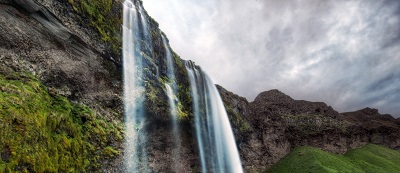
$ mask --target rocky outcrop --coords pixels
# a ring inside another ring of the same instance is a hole
[[[230,114],[229,119],[233,128],[235,136],[243,135],[243,133],[251,131],[251,127],[249,123],[248,124],[251,113],[249,108],[249,104],[246,98],[237,95],[233,93],[218,85],[216,85],[217,88],[224,103],[226,111]]]
[[[354,112],[350,112],[342,113],[341,119],[350,123],[353,128],[357,129],[361,132],[365,133],[369,142],[386,146],[392,148],[399,148],[400,144],[400,127],[398,121],[390,115],[386,114],[382,115],[379,113],[377,109],[373,109],[368,107]]]
[[[339,114],[331,107],[322,102],[312,102],[301,100],[294,100],[289,96],[276,89],[260,93],[255,99],[253,103],[257,106],[267,107],[271,111],[272,111],[281,115],[297,115],[301,114],[312,115],[325,115],[333,118],[338,116]]]
[[[248,172],[256,172],[265,170],[282,158],[294,148],[298,146],[314,146],[330,152],[344,154],[348,149],[357,148],[369,143],[373,143],[383,145],[392,148],[399,148],[400,128],[398,121],[389,115],[380,115],[376,109],[365,108],[359,111],[340,114],[331,107],[322,102],[312,102],[301,100],[295,100],[278,90],[272,90],[260,93],[253,102],[248,102],[240,97],[220,87],[218,87],[228,113],[231,119],[239,114],[243,116],[251,128],[245,132],[238,130],[238,125],[231,121],[236,133],[235,134],[244,168]],[[229,109],[234,110],[233,114]]]
[[[99,111],[103,116],[114,117],[114,113],[122,113],[121,98],[121,77],[120,66],[112,61],[109,57],[95,49],[70,30],[52,13],[46,8],[35,1],[30,0],[22,1],[17,0],[8,5],[1,5],[1,14],[0,21],[1,25],[0,36],[0,49],[1,53],[0,62],[5,66],[10,67],[16,71],[25,71],[30,72],[38,76],[45,85],[60,94],[67,97],[72,100],[80,102],[89,105]]]
[[[104,118],[110,123],[115,124],[120,124],[122,119],[122,88],[121,83],[122,79],[121,68],[119,64],[103,51],[99,51],[102,44],[96,42],[96,37],[85,37],[90,39],[83,39],[75,25],[64,23],[59,16],[66,15],[63,19],[68,18],[69,14],[73,15],[72,11],[68,12],[69,7],[65,5],[65,1],[63,6],[53,7],[51,11],[44,5],[49,5],[49,3],[59,4],[63,1],[43,1],[27,0],[1,0],[0,6],[0,69],[11,69],[17,72],[28,72],[33,74],[40,79],[41,83],[46,85],[49,93],[65,96],[73,102],[87,105],[94,110],[95,114]],[[120,164],[115,158],[103,163],[99,169],[106,170]],[[120,151],[122,148],[122,143],[115,141],[107,145],[114,146]],[[54,13],[55,9],[59,11],[68,11],[64,13]],[[75,18],[70,18],[70,22]],[[0,70],[3,74],[5,70]]]

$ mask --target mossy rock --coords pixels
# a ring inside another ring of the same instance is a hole
[[[98,170],[103,158],[116,157],[120,152],[108,145],[117,141],[121,142],[122,125],[109,122],[100,117],[95,115],[91,109],[84,105],[76,103],[72,103],[64,97],[48,93],[47,88],[43,85],[32,75],[28,73],[10,73],[6,75],[0,74],[0,153],[0,172],[85,172]]]
[[[116,0],[68,0],[75,12],[76,12],[82,16],[82,25],[88,25],[96,29],[100,35],[102,40],[109,45],[111,50],[117,55],[121,55],[121,51],[122,43],[121,39],[122,35],[121,27],[122,23],[122,10],[121,5],[122,1]]]

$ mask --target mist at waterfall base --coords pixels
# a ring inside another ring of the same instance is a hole
[[[152,42],[147,22],[148,21],[143,9],[136,1],[125,0],[123,4],[123,45],[124,103],[126,137],[124,157],[124,166],[126,172],[153,172],[149,163],[146,143],[147,139],[151,138],[146,131],[146,127],[148,119],[144,108],[145,92],[143,70],[147,66],[143,61],[144,56],[141,52],[152,52]],[[198,146],[199,158],[202,172],[226,172],[239,173],[243,172],[242,166],[233,134],[225,108],[217,90],[215,86],[208,76],[197,66],[192,61],[186,61],[186,67],[190,82],[193,105],[194,126],[196,131],[196,138]],[[174,66],[175,64],[165,38],[161,33],[165,52],[165,56],[167,64],[167,74],[168,82],[165,83],[165,93],[168,98],[169,111],[172,127],[172,134],[176,136],[175,143],[171,158],[174,162],[173,169],[178,173],[180,159],[185,159],[180,157],[180,153],[181,141],[179,137],[180,133],[179,121],[177,104],[179,101],[176,96],[178,91],[175,76]],[[138,46],[144,42],[144,45]]]

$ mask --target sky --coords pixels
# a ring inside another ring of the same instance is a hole
[[[381,114],[387,113],[400,118],[400,0],[240,0],[143,0],[145,9],[159,24],[161,29],[168,37],[171,47],[184,59],[193,61],[209,74],[215,83],[251,101],[261,92],[276,88],[297,100],[320,101],[325,102],[339,112],[355,111],[366,107],[377,108]]]

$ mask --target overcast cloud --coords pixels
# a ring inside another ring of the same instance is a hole
[[[174,50],[184,59],[191,59],[199,65],[212,77],[214,81],[227,89],[252,101],[260,92],[276,88],[296,99],[325,102],[340,112],[352,111],[367,107],[379,108],[380,113],[388,113],[400,117],[400,1],[394,0],[240,0],[144,0],[144,7],[152,17],[159,22],[161,28],[167,35]]]

